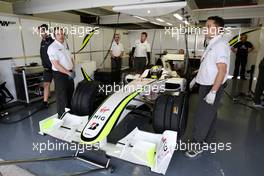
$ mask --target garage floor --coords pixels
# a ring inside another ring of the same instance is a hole
[[[224,95],[218,115],[216,136],[216,140],[222,142],[232,142],[232,150],[228,152],[224,151],[213,154],[205,152],[198,159],[189,159],[184,156],[182,152],[175,152],[166,175],[171,176],[247,176],[251,175],[258,176],[263,176],[264,150],[263,151],[264,142],[264,110],[258,111],[232,102],[227,95]],[[17,124],[7,125],[0,124],[0,158],[5,160],[22,159],[52,156],[59,156],[72,155],[74,152],[66,151],[46,151],[40,154],[39,152],[33,150],[33,143],[40,142],[57,141],[51,137],[38,135],[39,128],[38,123],[40,120],[52,115],[56,112],[55,104],[52,104],[49,109],[41,111],[30,118]],[[59,161],[45,162],[30,164],[21,164],[20,166],[25,169],[36,175],[43,176],[57,176],[66,175],[75,172],[88,170],[92,168],[87,164],[73,160]],[[135,175],[157,175],[149,171],[148,167],[139,166],[116,159],[112,159],[111,163],[116,169],[112,175],[126,176]],[[31,111],[26,111],[20,107],[13,108],[10,117],[14,120],[24,116],[33,111],[37,105],[32,105]],[[192,126],[192,117],[196,106],[197,96],[193,94],[191,98],[190,119],[189,127],[187,133],[190,134],[190,129]],[[236,93],[237,87],[234,83],[229,85],[226,91],[231,92],[231,87]],[[106,172],[99,173],[89,175],[110,175]],[[95,158],[97,156],[91,156]]]

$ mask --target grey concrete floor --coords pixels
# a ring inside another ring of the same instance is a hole
[[[176,151],[173,157],[166,175],[171,176],[262,176],[264,173],[263,167],[264,159],[264,110],[254,110],[243,105],[235,104],[224,94],[219,110],[216,131],[216,142],[232,142],[232,151],[220,151],[214,154],[205,151],[198,159],[187,159],[182,152]],[[54,114],[56,110],[55,104],[52,104],[49,109],[43,110],[35,114],[28,119],[16,124],[6,125],[0,123],[0,158],[5,160],[24,159],[43,157],[73,155],[74,151],[46,151],[42,153],[33,150],[33,143],[39,142],[56,141],[55,139],[49,136],[42,136],[38,134],[39,128],[38,122],[43,119]],[[39,176],[58,176],[91,169],[93,167],[85,163],[74,160],[68,160],[66,161],[56,161],[36,163],[26,164],[20,164],[19,166],[26,169]],[[129,176],[133,175],[146,176],[158,175],[151,172],[149,168],[132,164],[112,157],[111,163],[116,169],[112,176]],[[38,104],[34,104],[29,107],[24,108],[18,107],[11,109],[10,119],[15,120],[20,118],[35,110]],[[190,117],[187,132],[187,136],[190,134],[192,126],[192,118],[195,111],[197,99],[197,95],[192,95],[190,102]],[[231,83],[227,89],[230,93],[232,87],[234,92],[235,85]],[[92,175],[111,175],[107,172],[100,172]],[[87,155],[91,155],[94,159],[99,159],[97,155],[87,152]],[[253,104],[243,99],[242,99],[243,103]]]

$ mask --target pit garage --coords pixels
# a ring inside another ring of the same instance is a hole
[[[179,1],[161,0],[129,0],[123,1],[107,0],[56,0],[52,1],[30,0],[1,0],[0,5],[0,176],[66,176],[88,175],[139,176],[143,175],[194,176],[234,176],[263,175],[264,101],[263,103],[264,79],[264,0],[218,0],[214,1],[196,0]]]

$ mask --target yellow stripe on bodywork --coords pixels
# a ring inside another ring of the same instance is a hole
[[[141,90],[137,90],[131,94],[126,98],[125,98],[122,102],[115,110],[111,117],[109,117],[109,121],[107,123],[105,127],[103,127],[103,130],[97,138],[92,141],[86,142],[88,141],[81,141],[81,143],[89,144],[93,144],[101,141],[105,138],[107,137],[107,136],[111,131],[115,124],[115,123],[118,119],[118,118],[121,114],[123,110],[129,102],[141,92]]]
[[[87,81],[92,81],[92,80],[86,72],[85,72],[83,68],[81,68],[81,71],[83,75],[84,79],[89,80]]]
[[[239,40],[239,36],[244,35],[242,34],[247,34],[253,32],[257,30],[260,30],[258,29],[255,29],[251,30],[244,32],[239,35],[234,36],[229,42],[230,47],[231,46],[234,46]]]
[[[86,36],[79,51],[76,52],[78,53],[83,50],[86,45],[87,45],[90,39],[96,31],[97,30],[93,30],[89,33],[91,34],[86,35]]]
[[[155,161],[156,147],[156,143],[154,146],[150,148],[147,152],[147,158],[148,164],[151,168],[152,167],[155,165]]]
[[[232,46],[236,43],[238,42],[239,38],[239,36],[237,36],[237,37],[229,41],[229,45]]]

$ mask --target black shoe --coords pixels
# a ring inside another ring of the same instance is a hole
[[[242,80],[247,80],[246,77],[242,76],[239,78]]]
[[[44,108],[48,108],[48,102],[43,101],[42,106]]]

